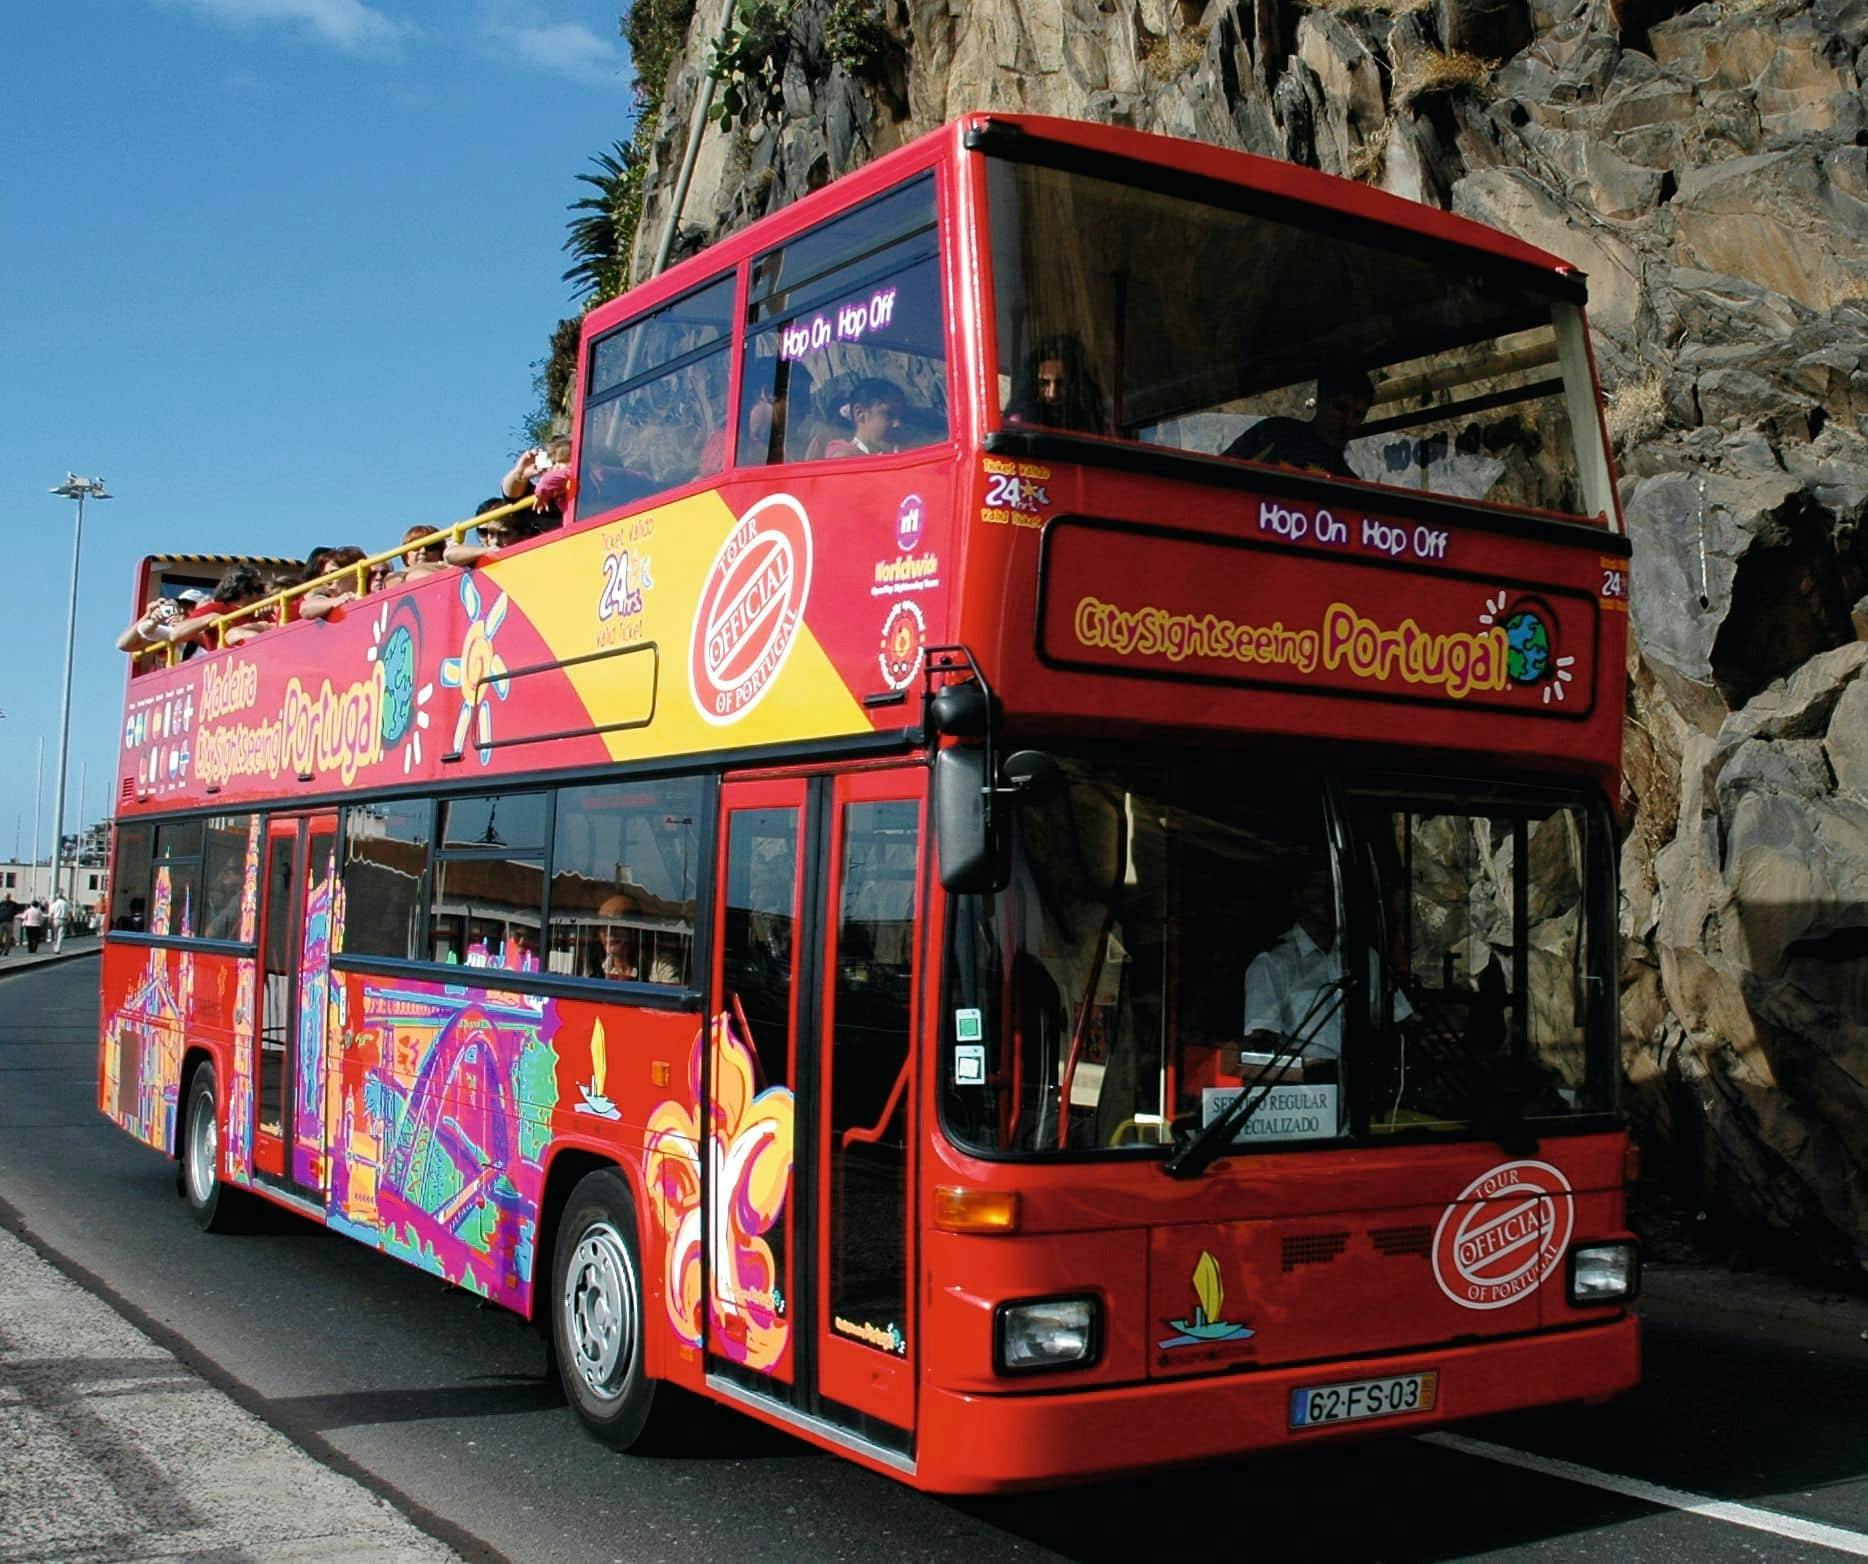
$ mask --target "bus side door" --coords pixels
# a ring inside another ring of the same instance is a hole
[[[855,1431],[866,1443],[903,1454],[912,1449],[914,1324],[911,1142],[913,1057],[911,1026],[918,981],[917,924],[925,770],[895,768],[823,777],[728,782],[723,789],[707,1120],[724,1142],[711,1162],[707,1217],[708,1371],[717,1388],[783,1404],[810,1421]]]
[[[329,1006],[331,916],[335,889],[336,816],[326,813],[304,817],[273,817],[267,823],[262,876],[261,940],[262,980],[259,1000],[257,1078],[254,1096],[254,1168],[261,1180],[305,1195],[321,1195],[328,1185],[327,1078],[326,1037]]]

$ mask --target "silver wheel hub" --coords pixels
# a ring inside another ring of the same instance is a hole
[[[613,1400],[620,1396],[634,1363],[639,1302],[635,1272],[621,1235],[609,1222],[598,1222],[584,1232],[571,1259],[561,1302],[563,1333],[576,1373],[589,1392],[602,1399]]]
[[[198,1205],[203,1205],[211,1198],[216,1181],[218,1158],[218,1129],[211,1099],[198,1099],[189,1127],[188,1140],[187,1173],[191,1198]]]

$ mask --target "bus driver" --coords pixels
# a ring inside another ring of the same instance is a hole
[[[1244,1079],[1254,1073],[1250,1054],[1262,1055],[1297,1048],[1294,1064],[1308,1081],[1336,1080],[1348,994],[1341,989],[1342,959],[1338,948],[1335,891],[1328,859],[1320,856],[1305,860],[1291,888],[1292,926],[1250,962],[1244,978],[1244,1040],[1221,1047],[1218,1067],[1221,1075]],[[1395,1021],[1409,1020],[1415,1012],[1397,987],[1393,999]],[[1377,954],[1370,950],[1370,986],[1380,977]]]

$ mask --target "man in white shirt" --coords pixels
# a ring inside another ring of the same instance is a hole
[[[56,955],[61,949],[70,909],[68,900],[61,891],[55,894],[49,909],[52,950]]]
[[[1301,869],[1291,897],[1295,921],[1290,929],[1249,964],[1244,980],[1244,1047],[1268,1052],[1289,1046],[1293,1039],[1305,1039],[1301,1057],[1306,1078],[1335,1079],[1348,997],[1340,988],[1328,988],[1344,976],[1337,941],[1335,891],[1328,861],[1320,856]],[[1398,988],[1393,997],[1395,1021],[1408,1020],[1414,1012]],[[1372,991],[1380,975],[1376,953],[1371,949],[1369,978]]]

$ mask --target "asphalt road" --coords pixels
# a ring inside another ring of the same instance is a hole
[[[951,1501],[920,1495],[718,1409],[696,1407],[680,1448],[655,1459],[618,1456],[587,1440],[560,1401],[536,1339],[516,1321],[389,1259],[283,1213],[260,1233],[220,1239],[197,1232],[175,1193],[172,1164],[112,1128],[93,1108],[97,962],[84,960],[0,980],[0,1219],[250,1409],[329,1464],[359,1477],[468,1558],[520,1560],[1133,1559],[1278,1557],[1364,1559],[1797,1560],[1868,1554],[1868,1345],[1836,1332],[1722,1314],[1717,1278],[1649,1319],[1647,1383],[1615,1409],[1513,1417],[1459,1431],[1468,1444],[1407,1437],[1019,1499]],[[1693,1498],[1725,1507],[1702,1513],[1678,1507]]]

